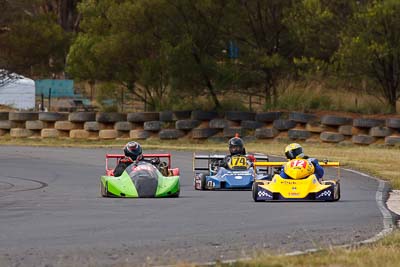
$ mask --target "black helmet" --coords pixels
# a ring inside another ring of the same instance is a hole
[[[130,158],[134,161],[142,159],[143,155],[142,154],[142,149],[140,144],[136,142],[132,141],[127,143],[124,148],[124,152],[125,156]]]
[[[235,136],[229,140],[229,150],[232,156],[233,155],[245,154],[244,143],[242,139],[237,136]]]

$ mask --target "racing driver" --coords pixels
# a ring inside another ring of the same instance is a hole
[[[124,147],[124,151],[125,157],[120,160],[118,164],[114,170],[114,176],[121,176],[124,171],[129,165],[133,163],[137,163],[141,161],[145,161],[150,163],[158,167],[160,163],[160,159],[159,158],[155,158],[148,160],[144,159],[143,156],[142,149],[141,145],[137,142],[133,141],[127,143]]]
[[[297,159],[304,159],[313,164],[314,166],[314,173],[318,180],[322,178],[324,174],[324,170],[320,165],[317,159],[315,158],[311,158],[305,155],[304,152],[303,148],[297,143],[293,143],[286,146],[285,151],[285,155],[288,160]],[[283,178],[290,178],[284,171],[284,167],[282,167],[280,172],[280,176]]]

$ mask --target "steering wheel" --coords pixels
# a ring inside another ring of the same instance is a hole
[[[211,161],[210,168],[211,166],[211,170],[216,172],[221,165],[221,160],[215,160]]]

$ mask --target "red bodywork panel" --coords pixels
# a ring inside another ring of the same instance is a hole
[[[143,157],[146,158],[160,158],[160,161],[162,158],[166,158],[168,159],[167,164],[168,162],[168,169],[172,171],[174,175],[179,175],[179,169],[177,168],[171,169],[171,154],[167,153],[162,153],[158,154],[143,154]],[[124,158],[126,156],[123,154],[106,154],[106,165],[105,167],[107,176],[114,176],[113,171],[114,173],[114,169],[108,167],[108,159],[113,158],[115,158],[118,164],[120,159]]]

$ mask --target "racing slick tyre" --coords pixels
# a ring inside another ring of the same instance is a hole
[[[332,201],[330,202],[338,201],[340,198],[340,182],[336,182],[336,186],[335,183],[331,182],[327,182],[329,181],[325,182],[325,184],[330,185],[334,185],[334,187],[332,191],[333,197],[333,199],[329,201]]]
[[[332,201],[336,201],[340,200],[341,196],[340,189],[340,183],[338,182],[336,186],[337,188],[337,197]]]
[[[101,193],[102,198],[103,197],[107,197],[108,196],[107,192],[108,190],[107,181],[105,185],[105,187],[101,181],[100,185],[101,183],[101,191],[100,189]]]
[[[178,198],[180,194],[180,191],[177,191],[177,192],[169,196],[171,198]]]
[[[197,187],[196,184],[196,180],[195,183],[195,190],[205,190],[206,188],[206,175],[203,173],[201,173],[198,175],[199,179],[197,180],[200,180],[200,187]]]
[[[258,183],[256,181],[254,184],[253,182],[252,189],[252,193],[253,199],[255,202],[259,202],[261,201],[257,199],[258,193],[258,185],[257,187]]]

